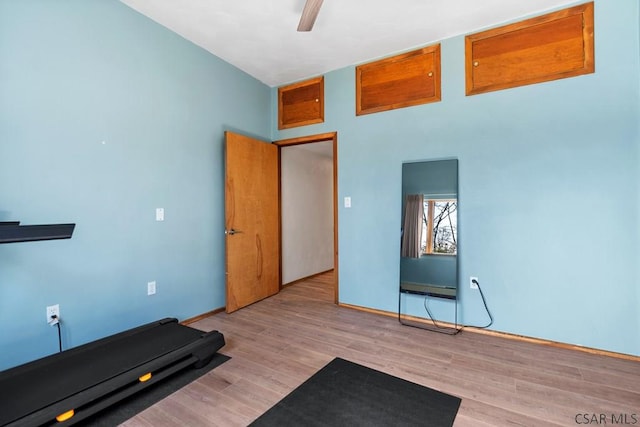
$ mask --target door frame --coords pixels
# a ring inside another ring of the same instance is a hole
[[[281,149],[285,147],[313,143],[319,142],[332,141],[333,151],[333,213],[334,235],[334,303],[339,304],[338,255],[338,164],[337,147],[338,139],[337,132],[326,133],[292,138],[275,141],[272,143],[278,146],[278,161],[281,162]],[[279,203],[280,207],[279,211],[280,221],[280,251],[282,252],[282,208],[280,199]],[[280,287],[282,290],[282,274],[280,274]],[[282,270],[282,253],[280,259],[280,270]],[[279,185],[281,188],[281,176],[279,176]],[[281,174],[281,168],[279,167],[279,174]]]

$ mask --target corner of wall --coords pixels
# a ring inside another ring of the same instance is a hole
[[[277,139],[276,135],[278,131],[277,126],[277,116],[278,112],[277,99],[277,87],[270,87],[270,108],[269,112],[270,116],[270,139],[273,141]]]

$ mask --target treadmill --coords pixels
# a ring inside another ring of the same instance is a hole
[[[198,368],[204,366],[225,343],[223,335],[217,331],[205,332],[181,324],[174,318],[167,318],[144,325],[0,372],[0,426],[31,426],[72,425],[145,388],[183,369],[190,367]]]
[[[144,325],[0,372],[0,426],[30,426],[72,425],[145,388],[181,370],[191,366],[197,368],[204,366],[225,343],[223,335],[217,331],[205,332],[180,324],[176,318],[167,318]],[[0,244],[71,238],[75,227],[74,223],[63,224],[21,225],[19,221],[0,221]]]

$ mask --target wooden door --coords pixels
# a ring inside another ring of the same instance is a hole
[[[230,132],[225,132],[226,153],[225,158],[225,230],[226,252],[226,312],[229,313],[278,293],[280,284],[279,260],[280,252],[278,146]]]

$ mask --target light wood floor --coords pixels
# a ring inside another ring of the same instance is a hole
[[[331,272],[283,289],[280,294],[229,315],[222,313],[190,325],[203,330],[218,330],[224,334],[227,344],[219,352],[232,357],[229,361],[125,423],[127,427],[198,426],[246,426],[336,356],[463,398],[462,403],[454,426],[540,426],[549,425],[572,426],[588,424],[582,414],[606,416],[606,425],[614,424],[611,417],[625,415],[628,423],[640,425],[640,363],[467,332],[453,337],[400,325],[397,319],[336,306],[332,303]]]

